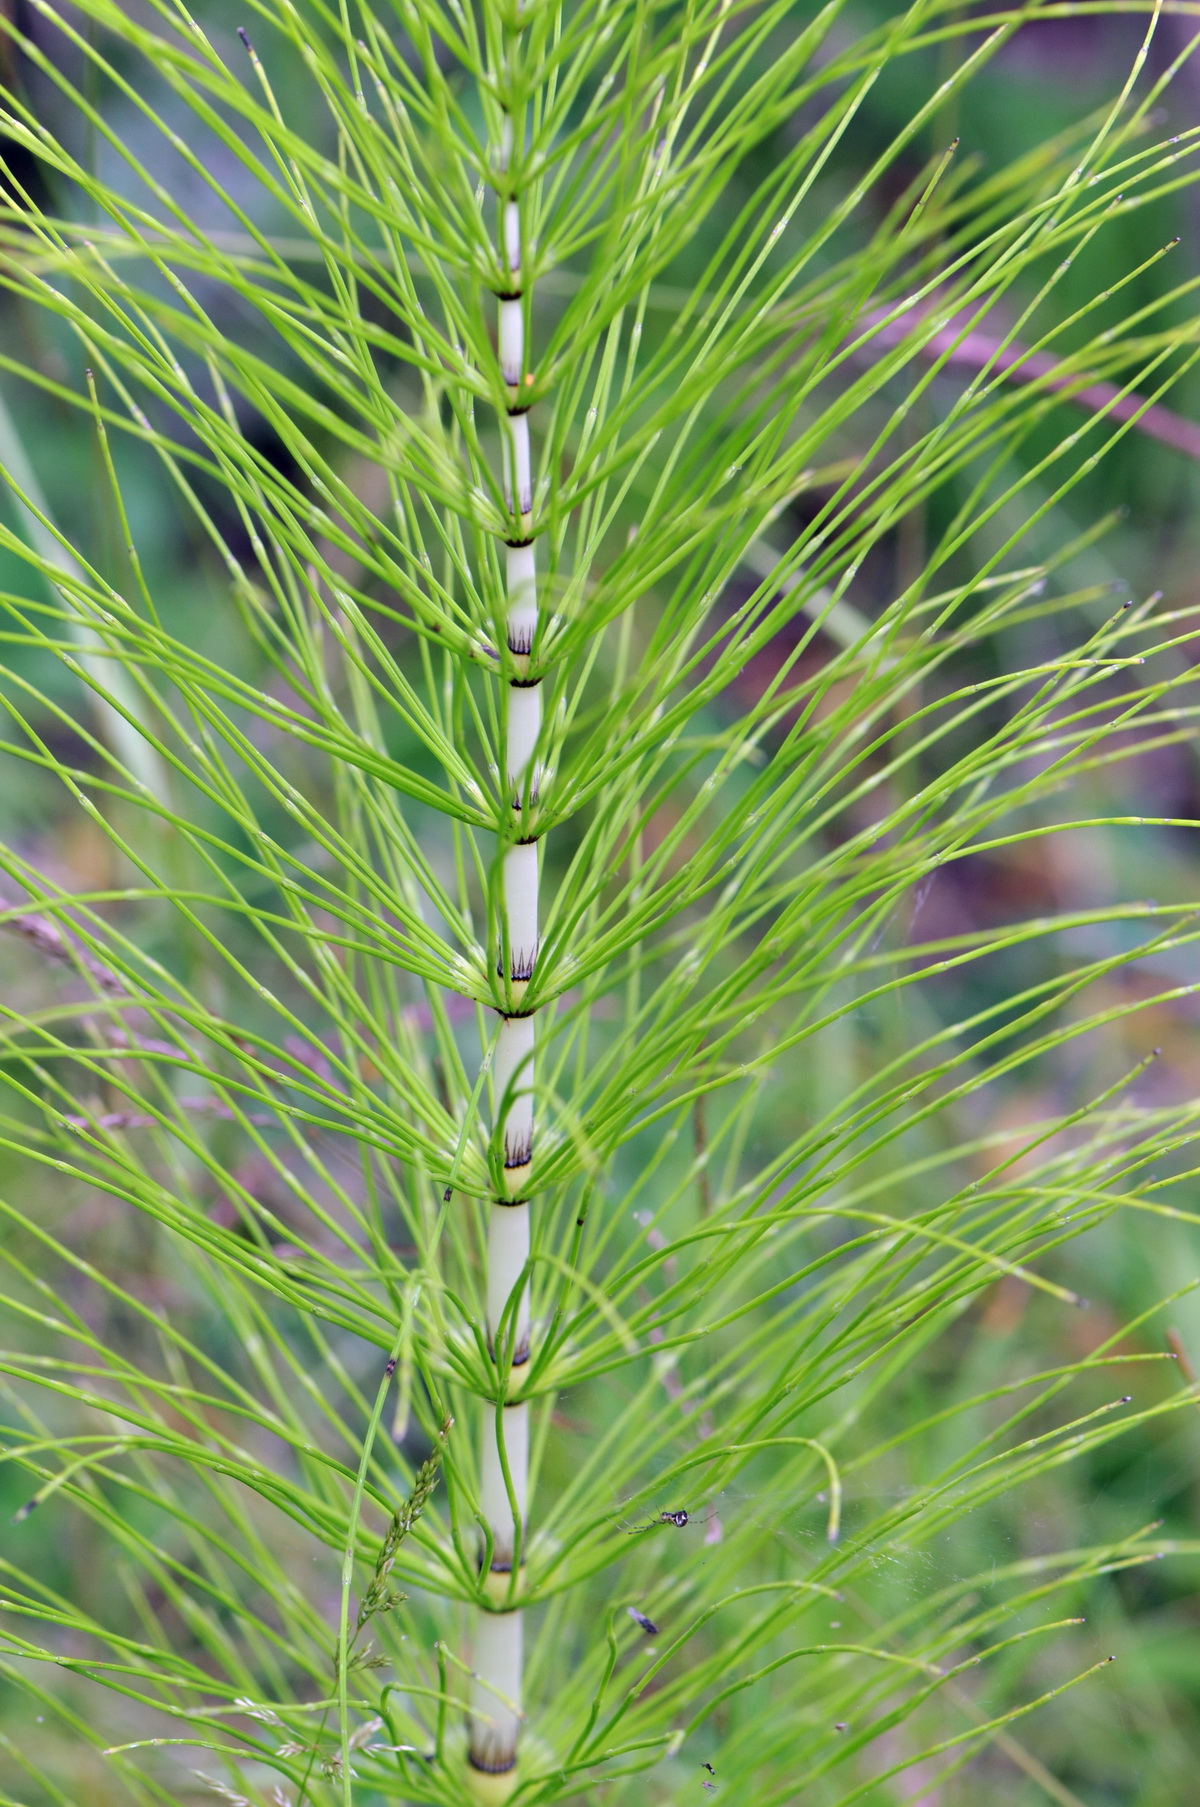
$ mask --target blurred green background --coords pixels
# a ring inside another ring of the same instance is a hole
[[[959,1779],[935,1791],[913,1771],[871,1796],[874,1807],[1029,1807],[1052,1799],[1072,1807],[1183,1807],[1200,1797],[1200,1562],[1185,1556],[1113,1576],[1073,1603],[1088,1622],[1037,1659],[1033,1679],[1046,1688],[1110,1651],[1121,1660],[1020,1727],[1020,1752],[996,1743]],[[908,1374],[906,1407],[917,1417],[979,1390],[993,1373],[1017,1374],[1077,1358],[1200,1274],[1200,1231],[1118,1216],[1063,1255],[1059,1274],[1089,1299],[1076,1313],[1004,1279]],[[897,1576],[896,1587],[948,1585],[957,1573],[1054,1547],[1095,1545],[1159,1519],[1181,1540],[1200,1535],[1200,1411],[1170,1415],[974,1517],[917,1577]],[[881,214],[936,151],[958,136],[958,157],[992,171],[1106,105],[1125,81],[1145,31],[1145,16],[1048,20],[1024,30],[898,165],[870,205]],[[1144,432],[1129,432],[1096,472],[1041,521],[1020,562],[1053,552],[1111,510],[1120,518],[1063,573],[1065,587],[1103,584],[1113,603],[1161,590],[1167,609],[1200,606],[1200,462]],[[1153,896],[1166,903],[1200,896],[1200,833],[1187,825],[1142,836],[1135,870],[1122,864],[1127,844],[1099,829],[1046,839],[945,869],[913,904],[921,937],[962,933],[1027,913]],[[1178,983],[1194,990],[1129,1028],[1089,1042],[992,1101],[981,1135],[1064,1108],[1158,1046],[1162,1053],[1137,1084],[1140,1102],[1185,1100],[1200,1093],[1200,968],[1130,969],[1117,985]],[[73,409],[0,371],[0,392],[53,515],[105,573],[122,582],[126,557],[94,437]],[[121,452],[135,537],[152,591],[174,631],[201,645],[239,633],[220,570],[176,507],[157,466],[127,446]],[[199,1308],[146,1229],[100,1196],[67,1206],[0,1154],[0,1186],[54,1215],[67,1242],[144,1297],[184,1317]],[[0,777],[0,836],[69,889],[114,881],[112,847],[100,832],[63,811],[57,786],[33,768],[8,761]],[[1178,235],[1179,247],[1133,285],[1133,298],[1147,303],[1200,273],[1200,193],[1188,190],[1109,228],[1101,248],[1080,258],[1059,294],[1064,313]],[[67,1542],[54,1504],[15,1524],[28,1484],[0,1466],[0,1549],[85,1606],[105,1590],[84,1537]],[[1096,808],[1200,820],[1200,773],[1194,748],[1185,743],[1155,747],[1096,781]],[[0,59],[0,79],[26,94],[52,129],[112,175],[121,142],[138,144],[145,130],[132,103],[100,97],[113,138],[85,129],[48,72],[11,40]],[[905,59],[876,89],[826,182],[843,190],[884,146],[947,70],[948,50]],[[83,373],[57,328],[0,294],[0,353],[78,389]],[[852,601],[872,615],[916,569],[938,523],[915,513],[864,571]],[[832,1089],[911,1030],[897,1020],[848,1018],[813,1080]],[[1129,1352],[1170,1351],[1200,1371],[1200,1293],[1152,1314],[1119,1345]],[[46,974],[28,940],[0,936],[0,998],[26,1005],[45,991]],[[1159,136],[1200,123],[1200,54],[1183,63],[1154,123]],[[1075,637],[1070,622],[1010,629],[999,655],[1021,665],[1061,650]],[[76,716],[84,698],[62,666],[23,650],[5,657]],[[1161,20],[1144,79],[1181,57],[1200,21],[1172,14]],[[11,156],[8,176],[56,208],[77,208],[22,156]],[[0,1694],[0,1729],[36,1744],[28,1697]],[[240,7],[209,3],[194,8],[235,56]],[[0,12],[35,45],[50,39],[35,5],[0,0]],[[967,985],[1001,987],[1009,975],[994,961],[973,978],[945,985],[946,1014],[962,1009]],[[45,719],[48,741],[85,768],[91,754],[68,720]],[[161,167],[157,171],[186,207],[212,207],[184,165]],[[1200,426],[1200,381],[1192,377],[1170,393],[1169,408]],[[0,1785],[17,1801],[43,1798],[0,1750]],[[137,1327],[113,1311],[94,1329],[136,1354]],[[30,578],[17,559],[0,552],[0,589],[26,590]],[[1142,1371],[1140,1401],[1170,1390],[1175,1372]],[[936,411],[965,379],[957,371],[940,378],[926,405]],[[746,669],[744,685],[764,684],[773,668],[769,656]],[[88,1315],[97,1297],[80,1278],[73,1303]],[[861,5],[847,14],[846,32],[872,12]],[[226,516],[221,523],[235,543],[241,526]],[[287,70],[272,69],[286,101]],[[279,454],[264,426],[262,449]],[[83,62],[68,74],[87,85]]]

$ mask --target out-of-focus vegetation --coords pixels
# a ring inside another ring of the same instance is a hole
[[[1200,1736],[1200,1556],[1186,1552],[1088,1579],[1055,1608],[1084,1622],[1018,1665],[1024,1691],[1049,1691],[1111,1653],[1119,1660],[996,1737],[961,1775],[938,1782],[938,1765],[905,1770],[865,1797],[868,1807],[1036,1807],[1184,1807],[1193,1797]],[[1084,1379],[1071,1397],[1078,1416],[1129,1390],[1143,1413],[1200,1363],[1200,1230],[1182,1221],[1116,1213],[1043,1265],[1078,1307],[1005,1275],[892,1383],[888,1413],[930,1425],[925,1439],[871,1470],[900,1500],[939,1439],[939,1416],[995,1382],[1070,1364],[1093,1352],[1170,1358]],[[119,517],[94,424],[53,390],[81,387],[79,355],[45,312],[9,295],[0,305],[0,463],[32,474],[53,520],[116,585],[129,586],[131,541],[166,630],[264,685],[274,682],[229,594],[228,576],[151,453],[130,441],[118,450],[128,524]],[[1102,825],[1002,846],[934,870],[910,899],[908,937],[928,941],[993,929],[1014,918],[1148,900],[1184,905],[1200,895],[1200,772],[1195,745],[1165,722],[1136,756],[1078,779],[1071,815],[1173,818],[1137,838]],[[999,1498],[892,1568],[881,1551],[872,1589],[850,1604],[862,1621],[955,1588],[961,1575],[1113,1543],[1161,1520],[1160,1543],[1200,1539],[1200,1408],[1144,1418],[1131,1431]],[[1122,602],[1160,592],[1163,613],[1200,607],[1200,459],[1138,426],[1061,502],[1052,499],[1021,547],[1020,563],[1056,562],[1059,588],[1089,592],[1081,611],[1097,630]],[[1102,13],[1029,25],[935,120],[871,195],[856,229],[865,237],[953,139],[955,172],[998,169],[1108,107],[1138,54],[1146,19]],[[1055,1053],[974,1101],[981,1174],[1007,1134],[1015,1154],[1031,1126],[1096,1098],[1154,1053],[1125,1095],[1143,1110],[1200,1098],[1200,958],[1192,946],[1145,958],[1088,991],[1088,1010],[1170,990],[1170,998]],[[153,1322],[90,1281],[93,1266],[220,1358],[223,1325],[170,1242],[113,1197],[69,1189],[0,1149],[0,1195],[50,1224],[79,1261],[51,1282],[95,1339],[136,1365],[154,1340]],[[64,99],[35,47],[62,44],[41,6],[2,0],[11,25],[2,75],[105,180],[117,179],[122,146],[152,159],[157,180],[210,231],[236,232],[182,158],[170,159],[128,95],[98,82],[81,54],[68,76],[96,88],[98,113],[90,127]],[[147,824],[130,815],[125,856],[42,765],[7,756],[0,785],[0,838],[15,850],[8,899],[20,904],[19,859],[71,894],[127,890]],[[1027,948],[930,982],[924,1001],[850,1011],[827,1031],[808,1063],[813,1115],[939,1022],[961,1020],[1044,975]],[[1186,186],[1112,226],[1060,282],[1056,308],[1067,316],[1113,278],[1148,265],[1106,308],[1114,322],[1200,274],[1200,199]],[[53,1488],[32,1513],[28,1473],[0,1465],[0,1553],[90,1618],[109,1619],[127,1580]],[[884,73],[806,204],[831,208],[922,101],[952,51],[936,44]],[[10,1686],[0,1698],[0,1730],[37,1758],[73,1807],[127,1799],[32,1694]],[[90,984],[36,928],[16,918],[0,938],[0,1010],[27,1015],[73,1008]],[[105,730],[63,659],[23,643],[4,652],[8,670],[58,705],[35,716],[45,747],[81,771],[97,764],[91,736]],[[963,497],[948,486],[897,522],[854,579],[846,602],[872,618],[912,579]],[[1200,56],[1183,58],[1200,18],[1165,15],[1140,81],[1182,59],[1149,132],[1157,138],[1200,119]],[[978,680],[1059,657],[1078,641],[1078,621],[1034,612],[1001,632],[964,675]],[[781,1552],[813,1540],[814,1524],[750,1481],[717,1510],[759,1513]],[[734,689],[711,710],[710,729],[760,697],[797,639],[790,629],[749,661]],[[202,938],[180,955],[177,918],[137,912],[138,945],[209,984]],[[667,332],[681,293],[713,248],[698,241],[678,259],[646,319],[647,342]],[[377,1362],[339,1332],[319,1386],[352,1395]],[[1063,400],[1014,452],[1013,477],[1036,464],[1087,402]],[[236,1158],[239,1180],[285,1218],[288,1206],[270,1161],[247,1145]],[[10,1747],[0,1748],[0,1798],[40,1806],[51,1798]],[[971,378],[965,361],[940,374],[909,422],[915,439]],[[11,179],[49,207],[76,207],[79,197],[49,193],[45,170],[12,148]],[[754,1133],[765,1147],[793,1134],[794,1097],[769,1094]],[[231,547],[253,555],[244,523],[215,487],[203,499]],[[1078,928],[1071,955],[1091,959],[1119,949],[1120,923]],[[782,517],[781,545],[837,486],[834,467]],[[218,325],[252,343],[257,326],[216,286],[206,297]],[[245,8],[213,0],[195,10],[233,48]],[[1200,380],[1187,375],[1162,400],[1179,420],[1200,422]],[[29,568],[0,549],[0,590],[29,593]],[[39,1252],[24,1231],[3,1230],[33,1289]],[[248,423],[266,461],[287,465],[279,438],[264,421]],[[867,409],[829,459],[852,460],[873,425]],[[9,1424],[27,1423],[27,1393],[0,1379]],[[1030,493],[989,525],[998,546],[1028,510]],[[789,120],[758,154],[766,169],[803,127]],[[144,1730],[134,1710],[113,1707],[114,1743]],[[566,1436],[588,1433],[568,1395],[556,1420]],[[884,1756],[901,1765],[907,1733],[902,1726],[884,1737]],[[271,75],[286,114],[290,66],[280,57]],[[75,1423],[68,1408],[39,1402],[50,1429]],[[1183,293],[1154,324],[1187,318],[1195,301]],[[39,391],[5,371],[32,364],[48,381]],[[30,1346],[15,1309],[0,1340]],[[153,1515],[131,1490],[128,1510],[135,1531]],[[76,1709],[90,1685],[79,1675],[63,1685]],[[163,1799],[214,1799],[199,1781]],[[210,1198],[214,1221],[235,1221],[232,1202]],[[8,524],[28,535],[30,517],[8,501]],[[1193,662],[1185,618],[1175,660]],[[324,1610],[337,1618],[336,1580],[328,1576]],[[312,1561],[299,1535],[284,1564]],[[170,119],[175,103],[166,85],[154,100]],[[896,397],[878,395],[878,426]],[[1095,335],[1094,311],[1074,342]],[[369,491],[371,470],[348,472]],[[1177,1186],[1174,1204],[1200,1203]]]

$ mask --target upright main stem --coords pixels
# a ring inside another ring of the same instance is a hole
[[[530,1357],[530,1323],[526,1269],[530,1248],[528,1186],[533,1142],[534,1015],[523,1007],[538,948],[538,845],[522,830],[537,799],[536,749],[541,727],[541,683],[529,673],[539,617],[532,524],[532,471],[528,424],[520,203],[511,180],[514,122],[508,114],[499,155],[500,252],[506,283],[499,296],[498,349],[507,402],[502,428],[504,490],[509,521],[505,539],[507,657],[500,658],[507,689],[505,766],[513,834],[504,837],[501,940],[497,961],[504,997],[493,1068],[497,1165],[503,1180],[488,1216],[487,1322],[498,1382],[495,1414],[484,1426],[481,1455],[481,1507],[492,1551],[485,1586],[493,1610],[477,1610],[473,1644],[468,1757],[478,1800],[501,1803],[516,1787],[522,1680],[522,1613],[518,1604],[528,1468],[528,1404],[507,1402],[513,1375]]]

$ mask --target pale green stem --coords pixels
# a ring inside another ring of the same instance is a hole
[[[504,1181],[488,1215],[487,1328],[502,1389],[509,1387],[508,1370],[528,1361],[530,1328],[527,1271],[530,1246],[528,1187],[533,1142],[534,1017],[522,1010],[538,947],[539,861],[537,842],[521,837],[521,817],[536,801],[538,777],[534,761],[541,728],[541,684],[528,678],[539,617],[532,531],[532,471],[527,411],[520,211],[514,195],[500,194],[501,250],[507,280],[498,311],[498,352],[509,401],[502,425],[505,490],[510,520],[506,543],[506,649],[497,649],[508,685],[504,769],[515,831],[503,854],[501,976],[506,1006],[497,1036],[493,1075],[496,1155]],[[481,1450],[481,1508],[491,1542],[491,1570],[484,1583],[497,1609],[475,1613],[468,1750],[474,1793],[479,1802],[503,1802],[516,1786],[521,1711],[523,1614],[512,1602],[519,1597],[528,1467],[528,1405],[504,1404],[485,1421]],[[499,162],[507,170],[513,143],[508,121]]]
[[[132,778],[159,803],[169,807],[169,789],[166,769],[156,750],[134,725],[141,713],[141,699],[116,658],[102,658],[88,648],[92,637],[103,633],[96,623],[81,616],[68,589],[54,586],[64,606],[67,631],[80,648],[79,662],[93,686],[92,702],[101,736]],[[0,394],[0,465],[8,475],[23,537],[44,563],[57,569],[67,579],[82,586],[88,581],[78,563],[50,527],[53,518],[4,398]]]
[[[352,1789],[348,1689],[348,1675],[350,1648],[349,1611],[357,1538],[367,1474],[395,1364],[403,1342],[403,1329],[393,1343],[383,1379],[380,1384],[364,1440],[351,1505],[342,1565],[337,1653],[337,1684],[341,1742],[343,1807],[352,1807]]]

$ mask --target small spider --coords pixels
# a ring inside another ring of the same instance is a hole
[[[639,1534],[654,1528],[659,1524],[670,1524],[678,1528],[685,1528],[689,1522],[689,1513],[685,1510],[661,1511],[657,1517],[640,1525],[622,1527],[630,1534]]]

